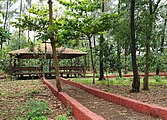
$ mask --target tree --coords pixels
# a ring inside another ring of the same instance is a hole
[[[95,66],[93,56],[92,44],[91,39],[94,34],[97,33],[96,28],[95,30],[96,25],[95,27],[96,24],[94,20],[94,16],[91,15],[92,12],[100,8],[98,4],[94,1],[83,1],[77,0],[73,2],[71,0],[70,3],[65,2],[60,0],[61,4],[65,5],[68,10],[69,11],[67,16],[69,16],[67,20],[67,24],[73,29],[71,30],[74,37],[75,36],[76,38],[76,33],[80,35],[84,35],[89,42],[90,54],[92,66],[93,76],[93,85],[95,82]],[[70,7],[68,6],[71,5]],[[68,24],[71,23],[73,24]],[[71,33],[70,31],[69,33]],[[79,35],[78,37],[80,37]]]
[[[21,33],[21,28],[19,26],[19,38],[18,49],[20,49],[20,43],[21,39],[20,41]],[[20,0],[20,19],[22,15],[22,0]]]
[[[151,57],[150,45],[152,37],[152,33],[154,26],[155,18],[155,14],[161,0],[158,0],[156,4],[154,4],[152,0],[149,0],[149,16],[148,21],[149,19],[148,26],[148,30],[145,32],[147,32],[146,35],[146,41],[147,39],[146,44],[145,48],[146,46],[145,61],[146,59],[145,68],[145,74],[143,80],[143,90],[149,90],[148,82],[149,76],[149,72]]]
[[[139,92],[140,90],[140,80],[139,78],[137,65],[136,60],[136,45],[135,30],[135,24],[134,19],[135,5],[135,0],[131,0],[131,17],[130,15],[131,21],[131,44],[132,44],[131,48],[132,46],[131,51],[132,62],[133,74],[133,79],[132,88],[131,92]]]
[[[119,17],[114,21],[115,23],[113,27],[113,31],[109,32],[112,34],[109,36],[112,36],[116,47],[117,58],[117,62],[115,66],[118,72],[120,77],[122,76],[122,71],[121,73],[123,66],[125,69],[125,74],[127,71],[127,67],[128,63],[127,58],[129,57],[127,57],[130,53],[130,26],[129,28],[130,20],[130,12],[129,14],[130,1],[124,1],[118,0],[118,3],[114,5],[112,4],[114,3],[108,3],[108,6],[105,7],[107,8],[109,7],[108,13],[109,12],[113,11],[118,14]],[[123,60],[123,50],[125,51],[124,54],[124,63]]]
[[[6,27],[8,16],[9,3],[9,0],[6,0],[6,8],[4,20],[3,29],[6,29]],[[6,40],[4,41],[1,37],[1,50],[3,46],[3,42],[7,41]]]
[[[49,13],[49,8],[48,10],[47,6],[42,6],[36,4],[32,5],[32,7],[28,9],[28,12],[30,13],[22,15],[22,17],[17,19],[19,20],[16,22],[11,22],[11,23],[14,27],[19,28],[23,31],[27,30],[30,31],[34,31],[36,34],[37,39],[40,40],[44,40],[49,39],[49,35],[47,34],[48,26],[49,17],[47,16]],[[30,14],[32,15],[29,15]]]
[[[53,29],[49,30],[49,35],[51,42],[52,49],[53,53],[53,57],[54,61],[55,72],[56,86],[57,87],[59,92],[62,90],[60,81],[59,80],[59,68],[57,55],[56,46],[56,38],[55,38],[52,30]],[[52,4],[52,0],[48,0],[49,8],[49,27],[52,28],[53,23],[52,19],[53,21],[53,17]]]
[[[10,39],[10,35],[9,31],[5,29],[2,27],[0,27],[0,42],[1,48],[2,50],[3,42],[6,42],[7,39]]]
[[[118,64],[118,69],[119,77],[122,77],[121,68],[121,50],[120,39],[119,38],[115,41],[117,41],[117,50]],[[120,0],[118,2],[118,14],[120,14]]]
[[[166,15],[167,17],[167,11],[166,13],[165,16],[166,14],[164,21],[164,23],[162,31],[161,44],[160,49],[160,53],[163,54],[164,50],[165,35],[166,27],[167,20]],[[159,67],[160,67],[158,63],[156,70],[156,75],[159,75],[159,70],[160,72]]]
[[[114,23],[113,21],[115,17],[117,17],[118,16],[114,13],[108,13],[98,14],[98,17],[95,18],[93,14],[95,13],[93,12],[100,10],[101,7],[99,6],[101,5],[98,1],[94,0],[91,1],[87,0],[83,1],[77,0],[75,1],[70,1],[69,3],[67,2],[61,1],[60,0],[61,4],[65,5],[67,9],[68,9],[67,14],[65,17],[67,24],[68,28],[71,28],[70,31],[69,31],[65,33],[70,33],[71,36],[75,35],[73,36],[80,38],[86,39],[89,41],[89,45],[90,51],[91,59],[93,74],[93,83],[95,83],[95,65],[93,53],[93,48],[91,38],[95,35],[101,35],[101,36],[107,31],[112,28],[112,27]]]
[[[99,80],[101,80],[105,79],[104,74],[104,65],[103,61],[104,51],[102,46],[103,46],[105,40],[103,36],[104,35],[100,35],[99,41],[100,53],[99,57],[100,63],[100,73]],[[102,2],[102,10],[101,10],[103,15],[104,11],[104,0],[100,1]]]
[[[28,3],[28,7],[31,8],[32,2],[31,4],[32,0],[28,0],[27,3]],[[30,33],[29,29],[27,33],[28,37],[28,44],[30,41]],[[30,14],[29,12],[29,16],[30,18]]]

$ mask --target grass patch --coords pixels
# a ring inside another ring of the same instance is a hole
[[[109,84],[114,85],[131,85],[133,80],[133,78],[131,77],[127,78],[121,77],[123,78],[117,77],[115,78],[109,79]],[[149,85],[162,85],[166,84],[167,86],[167,78],[162,76],[152,76],[154,77],[149,77]],[[78,82],[84,84],[92,84],[93,80],[93,78],[73,78],[72,80],[76,82]],[[99,81],[98,78],[95,78],[95,83],[98,84],[108,85],[108,80],[105,80]],[[143,84],[143,78],[140,78],[140,83]]]
[[[71,80],[75,80],[73,81],[78,82],[84,84],[91,84],[93,82],[92,78],[74,78]],[[97,77],[95,80],[97,81]]]
[[[34,99],[30,99],[30,101],[26,103],[25,107],[23,107],[22,112],[26,114],[21,118],[19,118],[21,117],[17,118],[17,120],[45,120],[49,119],[45,116],[48,114],[48,105],[46,101],[38,101]]]
[[[65,115],[67,114],[62,114],[64,115],[60,115],[55,119],[58,120],[68,120],[67,116]]]

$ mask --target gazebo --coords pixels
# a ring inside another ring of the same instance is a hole
[[[46,77],[50,77],[54,76],[54,74],[53,57],[51,45],[50,43],[44,43],[33,47],[16,50],[9,52],[10,58],[10,73],[11,77],[15,76],[16,77],[27,77],[42,76],[43,73]],[[62,66],[59,66],[59,70],[60,76],[62,76],[67,75],[64,77],[76,77],[76,75],[85,76],[86,68],[86,52],[83,52],[69,48],[61,47],[59,48],[57,48],[58,57],[59,61],[62,60],[70,60],[70,64]],[[74,64],[73,65],[73,61],[78,62]],[[83,57],[82,60],[82,62],[80,61],[81,57]]]

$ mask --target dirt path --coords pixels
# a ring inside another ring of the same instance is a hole
[[[96,97],[84,91],[79,89],[80,88],[73,87],[69,85],[64,84],[62,85],[63,89],[63,92],[67,93],[69,95],[85,106],[89,109],[96,113],[100,115],[107,120],[140,120],[161,120],[158,118],[154,118],[150,116],[142,114],[126,108],[112,103]],[[53,83],[54,83],[54,81],[50,81]]]
[[[89,84],[88,86],[102,90],[108,92],[112,92],[110,93],[116,94],[127,97],[138,100],[144,102],[151,104],[155,104],[160,106],[167,107],[167,85],[163,85],[155,86],[157,85],[151,86],[149,86],[150,90],[151,91],[146,91],[140,90],[140,92],[138,93],[130,93],[129,91],[131,88],[131,86],[111,85],[109,87],[105,85],[96,84],[92,85],[94,84]]]

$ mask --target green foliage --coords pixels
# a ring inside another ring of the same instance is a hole
[[[56,119],[57,120],[68,120],[67,116],[64,114],[63,115],[59,115]]]
[[[10,39],[10,35],[11,35],[8,30],[4,29],[5,28],[0,27],[0,43],[6,42],[7,39]]]
[[[28,93],[29,95],[30,98],[31,96],[39,94],[43,92],[44,91],[37,89],[39,90],[33,90]]]
[[[12,25],[17,28],[21,28],[22,30],[26,30],[33,31],[39,34],[36,37],[39,39],[45,40],[49,38],[48,33],[47,35],[48,23],[49,18],[48,17],[49,11],[47,7],[48,6],[42,6],[35,4],[27,11],[33,15],[29,16],[28,14],[24,14],[20,19],[19,17],[17,22],[11,22]]]
[[[64,31],[62,31],[62,34],[65,34],[65,36],[63,36],[68,38],[63,38],[65,39],[69,38],[74,39],[85,37],[87,38],[92,37],[92,35],[103,33],[104,34],[103,32],[109,30],[110,28],[113,24],[114,20],[113,19],[118,16],[117,15],[113,13],[107,13],[101,14],[97,17],[95,17],[94,12],[100,10],[100,2],[99,2],[95,0],[89,1],[90,0],[79,1],[81,0],[72,1],[68,2],[61,0],[60,3],[66,6],[67,10],[66,15],[63,19],[64,19],[63,25]],[[72,35],[74,37],[71,37]],[[68,37],[69,35],[70,37]]]
[[[0,71],[7,71],[7,69],[9,66],[9,60],[10,62],[8,52],[11,50],[7,48],[5,49],[0,49]]]
[[[154,76],[155,81],[159,83],[163,82],[161,81],[161,77],[159,76]]]
[[[32,117],[31,120],[47,120],[49,119],[45,116],[41,116],[37,117]],[[30,120],[27,118],[18,118],[15,120]]]
[[[47,120],[49,119],[45,116],[41,116],[37,117],[32,117],[32,120]]]
[[[23,109],[24,112],[26,112],[26,116],[25,114],[24,119],[28,119],[29,120],[29,119],[36,120],[47,120],[47,117],[45,115],[47,112],[48,106],[47,102],[43,101],[39,101],[32,99],[30,99],[30,100]]]
[[[22,31],[26,30],[33,31],[37,33],[35,37],[39,40],[44,40],[49,39],[49,33],[53,32],[57,39],[57,45],[61,46],[70,47],[74,47],[78,46],[81,47],[86,46],[88,37],[96,36],[96,38],[103,34],[104,40],[103,44],[100,43],[100,38],[96,41],[97,43],[93,50],[94,56],[96,55],[95,59],[96,63],[96,68],[99,63],[99,51],[101,50],[106,51],[102,58],[104,62],[104,71],[115,71],[119,67],[124,67],[125,65],[119,64],[123,63],[124,53],[122,52],[126,47],[127,53],[127,60],[126,64],[131,71],[131,61],[130,52],[131,48],[130,35],[130,16],[129,11],[130,5],[130,1],[126,0],[120,0],[119,7],[117,3],[113,4],[112,1],[104,0],[105,4],[105,8],[104,13],[101,12],[102,2],[98,0],[58,0],[63,6],[63,10],[58,10],[54,5],[53,8],[53,25],[48,27],[48,13],[49,15],[48,5],[46,4],[42,6],[39,4],[33,4],[26,13],[22,12],[22,17],[17,19],[17,22],[11,22],[15,28],[21,28],[21,48],[31,46],[27,44],[25,33]],[[136,1],[135,18],[135,22],[137,45],[137,51],[141,53],[137,57],[139,67],[138,67],[140,71],[144,71],[144,67],[146,60],[144,54],[146,52],[145,45],[149,41],[151,50],[149,58],[151,63],[150,70],[154,72],[158,65],[161,71],[167,71],[166,57],[166,53],[160,54],[159,49],[161,46],[161,40],[163,36],[164,27],[163,25],[166,18],[166,1],[161,1],[154,14],[150,15],[149,8],[149,1],[142,0],[140,1]],[[16,32],[11,35],[8,30],[4,29],[0,26],[0,43],[4,43],[5,41],[10,40],[10,43],[7,48],[5,46],[5,50],[0,51],[1,54],[0,69],[6,69],[5,66],[9,66],[6,61],[8,61],[7,55],[7,51],[12,50],[18,49],[18,44],[19,40],[18,35]],[[2,1],[3,2],[2,7],[0,10],[0,22],[4,23],[5,13],[3,9],[2,9],[6,2]],[[116,54],[116,50],[118,45],[120,46],[121,50],[121,58],[120,63],[118,63],[118,58]],[[17,10],[8,12],[8,18],[13,17],[12,13],[18,14]],[[29,61],[23,65],[37,65],[37,63],[33,61]],[[156,5],[156,1],[151,1],[153,10]],[[60,63],[65,65],[69,62],[65,61]],[[10,7],[16,0],[10,2]],[[150,41],[147,40],[148,36],[150,36]],[[40,62],[37,61],[39,66]],[[149,23],[152,22],[152,25]],[[57,12],[61,11],[61,13]],[[57,15],[61,14],[61,16]]]
[[[116,80],[120,81],[127,80],[123,77],[120,77],[118,76],[117,75]]]
[[[24,33],[20,35],[20,40],[19,37],[19,33],[18,32],[14,32],[11,36],[10,44],[6,47],[12,51],[13,50],[17,50],[18,48],[18,44],[20,44],[20,47],[21,49],[27,47],[28,45],[28,40],[27,42],[26,37]]]
[[[115,79],[108,79],[111,81],[109,81],[111,85],[131,85],[131,84],[133,80],[133,78],[131,77],[129,78],[117,78],[117,80]],[[167,82],[167,78],[159,76],[155,76],[153,77],[149,77],[149,85],[163,85],[165,84],[166,86]],[[72,79],[76,82],[78,82],[84,84],[92,84],[92,78],[84,78],[86,79],[80,78],[79,78]],[[96,77],[96,84],[99,84],[108,85],[108,81],[107,80],[101,81],[99,81]],[[141,81],[141,84],[143,84],[143,81]]]
[[[114,92],[110,89],[107,89],[103,91],[111,93]]]

